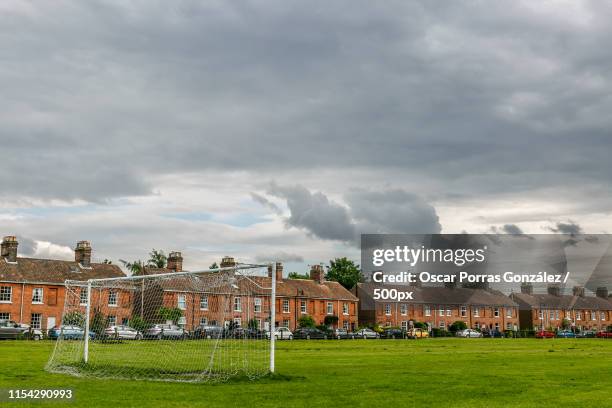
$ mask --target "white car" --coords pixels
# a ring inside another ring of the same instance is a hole
[[[293,334],[288,328],[284,327],[280,327],[275,330],[274,335],[275,335],[275,339],[280,340],[292,340],[293,338]],[[266,333],[266,338],[270,340],[270,333],[268,330]]]
[[[464,329],[466,330],[461,330],[456,333],[457,337],[472,338],[480,338],[482,337],[482,333],[472,329]]]
[[[118,326],[112,326],[108,327],[105,331],[105,335],[107,338],[120,339],[140,340],[143,338],[142,334],[138,331],[128,326],[124,325],[120,325]]]

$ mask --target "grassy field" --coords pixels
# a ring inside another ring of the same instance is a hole
[[[171,407],[200,406],[204,407],[355,406],[368,406],[491,407],[523,406],[528,407],[555,407],[571,405],[583,407],[612,407],[612,341],[601,339],[450,339],[404,340],[305,341],[279,342],[277,349],[277,376],[250,382],[235,382],[216,384],[200,384],[88,379],[44,372],[43,368],[52,350],[52,342],[0,341],[0,388],[74,388],[76,400],[65,405],[73,407],[109,406],[114,407]],[[2,406],[27,407],[25,401]]]

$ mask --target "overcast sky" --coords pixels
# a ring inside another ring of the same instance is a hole
[[[612,125],[612,6],[604,2],[558,1],[508,1],[503,7],[486,2],[328,1],[207,2],[201,1],[68,1],[46,2],[3,0],[0,4],[0,233],[19,235],[23,255],[70,258],[76,240],[89,239],[97,259],[145,259],[150,248],[184,251],[186,268],[199,269],[228,254],[244,261],[280,259],[290,262],[290,269],[305,270],[308,264],[324,262],[337,255],[358,259],[357,243],[360,232],[447,233],[494,231],[540,233],[571,225],[588,233],[611,232]]]

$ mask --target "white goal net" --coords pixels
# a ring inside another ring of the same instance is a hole
[[[270,322],[274,320],[274,273],[269,273],[270,267],[259,265],[239,265],[235,267],[196,272],[180,272],[85,281],[67,281],[64,311],[60,327],[50,332],[50,336],[58,339],[46,369],[52,372],[95,377],[199,382],[227,380],[234,377],[256,378],[273,371],[273,338],[269,336]]]

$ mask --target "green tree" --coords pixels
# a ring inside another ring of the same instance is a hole
[[[146,330],[150,327],[150,324],[145,321],[144,319],[139,316],[135,316],[131,318],[129,323],[131,327],[138,331],[142,332]]]
[[[259,327],[258,321],[255,319],[253,318],[248,321],[248,326],[246,326],[250,329],[255,329],[255,330],[259,328],[258,325]]]
[[[332,326],[336,325],[339,319],[338,316],[329,315],[324,317],[324,325],[330,327],[328,326]]]
[[[218,269],[219,267],[217,263],[216,262],[212,262],[214,263],[210,265],[209,268],[210,269]]]
[[[298,323],[299,327],[311,328],[316,326],[314,319],[310,316],[306,315],[307,316],[303,316],[298,319]]]
[[[130,262],[120,259],[119,261],[130,271],[133,276],[138,276],[143,274],[144,272],[144,266],[145,266],[141,260]]]
[[[167,264],[167,257],[163,251],[154,249],[149,253],[149,259],[147,263],[147,266],[158,268],[166,268]]]
[[[90,331],[94,332],[98,336],[102,335],[107,325],[107,319],[101,311],[99,307],[94,309],[94,312],[90,322]]]
[[[356,264],[351,260],[347,259],[345,256],[334,260],[330,260],[330,265],[327,270],[326,279],[331,281],[335,281],[339,283],[348,290],[352,289],[357,283],[363,281],[363,276],[359,267],[360,266]]]
[[[467,324],[463,321],[456,321],[449,326],[449,331],[455,333],[455,332],[467,329]]]
[[[181,317],[183,316],[183,312],[181,309],[177,308],[171,308],[161,307],[158,311],[158,315],[159,315],[161,319],[163,319],[167,321],[171,321],[176,324]]]
[[[83,313],[76,311],[72,311],[68,313],[63,317],[63,319],[62,324],[67,325],[75,325],[80,327],[84,327],[85,318],[83,314]]]
[[[302,280],[306,279],[310,279],[310,275],[308,273],[302,274],[301,274],[297,272],[291,272],[288,274],[288,278],[291,279],[302,279]]]
[[[112,263],[112,261],[108,259],[104,259],[103,264],[106,264],[111,265]]]

